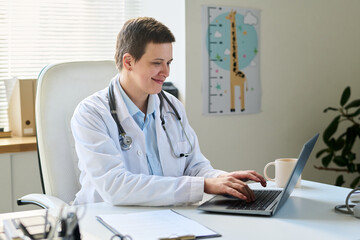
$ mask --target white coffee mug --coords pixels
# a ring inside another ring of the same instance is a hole
[[[266,179],[266,180],[275,182],[276,186],[281,188],[285,187],[294,168],[296,164],[297,160],[296,158],[279,158],[281,159],[277,159],[273,162],[268,163],[265,167],[264,170],[264,175]],[[267,168],[272,165],[276,166],[275,167],[275,178],[270,178],[267,174]],[[301,183],[301,174],[296,185],[296,187],[300,187]]]

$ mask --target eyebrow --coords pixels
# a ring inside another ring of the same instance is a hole
[[[160,58],[156,58],[152,60],[162,61],[165,61],[165,59]],[[168,61],[168,62],[172,62],[173,60],[173,58]]]

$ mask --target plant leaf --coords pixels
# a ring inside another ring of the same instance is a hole
[[[348,128],[347,127],[346,134],[346,142],[349,146],[351,151],[353,145],[355,142],[357,136],[357,132],[359,128],[358,126],[354,125],[352,126]]]
[[[346,104],[350,97],[351,93],[350,87],[349,86],[345,88],[342,94],[340,102],[340,105],[343,106]]]
[[[355,113],[349,114],[348,113],[347,117],[349,117],[349,118],[358,116],[360,113],[360,108],[358,109],[356,110],[358,111],[353,112]]]
[[[339,110],[337,108],[329,107],[325,109],[324,108],[324,112],[325,114],[328,110],[337,111]]]
[[[352,146],[350,142],[349,141],[345,141],[345,145],[342,151],[342,155],[341,153],[342,156],[347,156],[351,151]]]
[[[347,166],[348,164],[348,159],[345,158],[341,156],[335,156],[333,162],[337,165],[341,167]]]
[[[328,152],[330,151],[327,149],[323,149],[321,150],[316,154],[316,158],[319,158],[323,153]]]
[[[328,141],[327,145],[328,145],[330,150],[333,151],[335,147],[336,143],[336,141],[333,137]]]
[[[323,158],[322,159],[322,163],[324,167],[328,167],[328,166],[330,163],[332,159],[333,155],[331,154],[328,155]]]
[[[347,167],[348,171],[351,173],[353,173],[355,170],[355,164],[351,163],[349,163]]]
[[[333,150],[336,151],[340,150],[344,147],[345,143],[345,140],[341,138],[339,138],[335,143],[333,146]]]
[[[325,143],[329,143],[329,140],[332,135],[336,132],[339,122],[341,116],[340,115],[336,117],[335,117],[329,125],[325,130],[323,134],[323,139]]]
[[[360,106],[360,99],[356,99],[358,100],[355,100],[351,102],[346,106],[345,105],[345,109],[347,109]]]
[[[348,158],[350,162],[356,159],[356,154],[351,152],[347,155],[347,159]]]
[[[360,181],[360,176],[356,177],[350,185],[351,188],[356,188],[358,185]]]
[[[337,139],[343,138],[345,135],[345,139],[344,146],[341,148],[343,149],[341,155],[344,157],[348,156],[348,155],[351,151],[356,140],[357,135],[357,131],[359,131],[359,127],[357,125],[353,125],[349,127],[348,127],[344,133],[340,135],[341,136]],[[326,143],[329,147],[329,150],[333,150],[337,151],[341,149],[334,150],[337,148],[337,142],[332,138]]]
[[[344,175],[339,175],[336,180],[336,181],[335,185],[338,186],[342,186],[345,182],[343,176]]]

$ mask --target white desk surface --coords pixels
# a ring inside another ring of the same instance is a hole
[[[334,206],[338,204],[344,204],[347,195],[351,189],[339,187],[303,180],[301,188],[296,188],[288,200],[284,205],[274,216],[270,217],[249,216],[222,214],[205,213],[196,209],[197,205],[174,207],[141,207],[137,206],[131,207],[112,206],[105,203],[88,204],[85,217],[80,220],[80,229],[84,240],[101,239],[110,239],[112,233],[96,220],[95,216],[102,214],[127,213],[139,211],[147,211],[170,208],[206,226],[222,235],[219,239],[233,240],[242,239],[320,239],[333,240],[345,239],[360,240],[360,220],[349,215],[335,213]],[[41,210],[14,213],[0,214],[0,227],[2,224],[2,219],[24,215],[30,215],[34,213],[38,214],[45,211]],[[212,196],[206,195],[204,199],[208,199]],[[253,187],[259,187],[259,184],[253,184]],[[141,225],[139,229],[141,232]]]

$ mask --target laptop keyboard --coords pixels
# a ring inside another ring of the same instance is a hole
[[[227,209],[232,209],[253,210],[265,210],[276,198],[282,191],[280,190],[253,190],[256,200],[252,202],[249,203],[243,200],[239,200],[235,201],[234,202],[231,206],[227,207]]]

